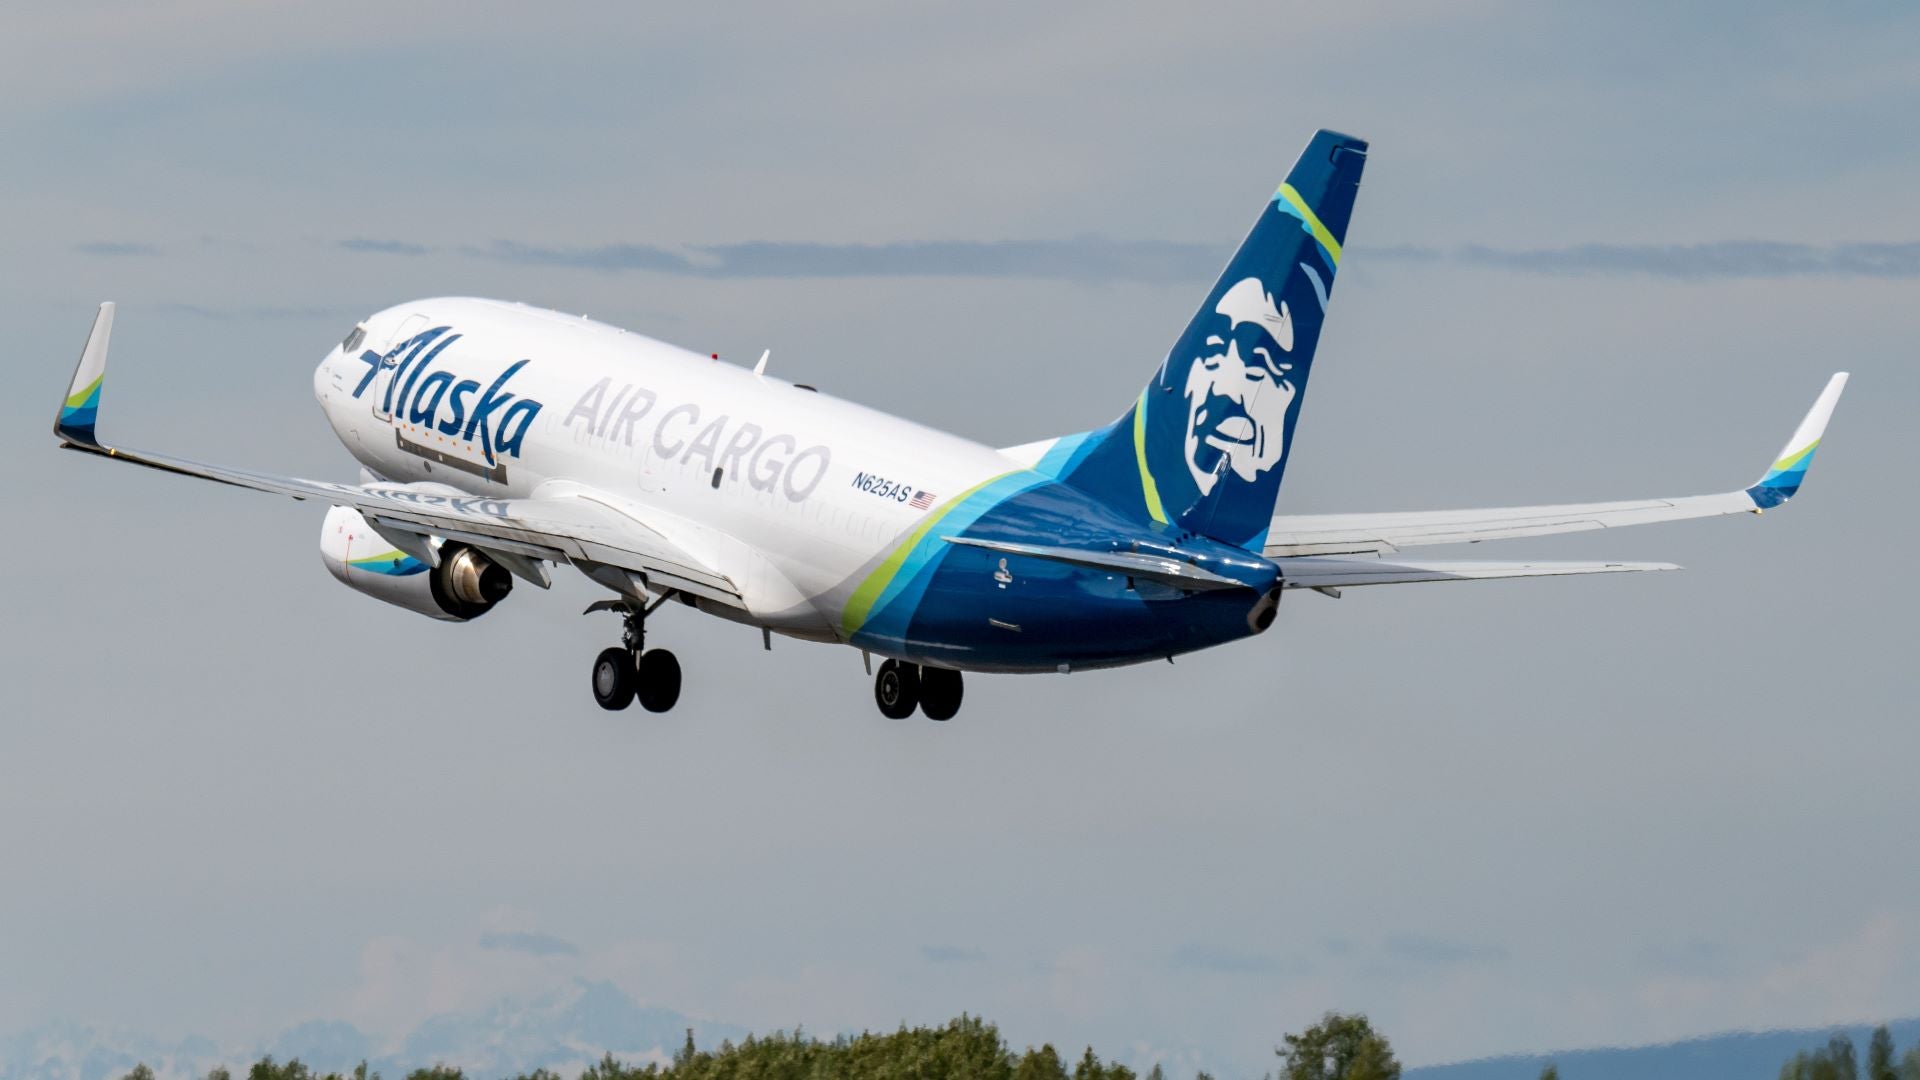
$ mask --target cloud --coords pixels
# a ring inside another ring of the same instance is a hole
[[[1176,949],[1171,958],[1171,967],[1227,974],[1302,974],[1308,969],[1306,964],[1258,952],[1189,942]]]
[[[495,931],[481,934],[477,944],[486,949],[516,951],[538,956],[575,956],[581,951],[572,943],[553,935],[538,932],[518,931]]]
[[[1738,1026],[1790,1026],[1817,1023],[1844,1023],[1888,1014],[1887,1001],[1911,998],[1913,983],[1910,974],[1920,962],[1920,941],[1912,915],[1879,911],[1841,936],[1785,957],[1763,969],[1660,973],[1640,983],[1636,1000],[1653,1014],[1677,1019],[1680,1030]]]
[[[247,321],[333,321],[357,317],[355,311],[346,308],[317,306],[268,306],[216,307],[176,302],[160,305],[166,310],[220,322]]]
[[[757,241],[672,248],[634,243],[577,247],[540,245],[508,240],[465,249],[469,255],[521,265],[609,272],[651,272],[715,278],[963,277],[1170,283],[1204,280],[1216,273],[1228,250],[1219,245],[1158,241],[1133,241],[1087,236],[1059,240],[908,241],[874,244]],[[1813,244],[1767,241],[1730,241],[1669,245],[1580,244],[1554,248],[1516,249],[1469,245],[1453,248],[1404,244],[1350,249],[1359,261],[1450,265],[1556,276],[1646,276],[1685,280],[1821,277],[1920,278],[1920,242]],[[401,242],[349,240],[339,246],[356,251],[421,255],[429,249]]]
[[[977,963],[986,960],[986,953],[976,948],[948,945],[922,945],[921,950],[922,957],[929,962],[938,964]]]
[[[1657,972],[1690,976],[1725,977],[1733,974],[1736,967],[1732,950],[1722,943],[1699,939],[1645,945],[1638,952],[1638,960],[1646,967]]]
[[[1504,961],[1508,954],[1504,948],[1412,934],[1394,934],[1385,940],[1385,951],[1392,958],[1413,965],[1425,967],[1453,967]]]
[[[1089,236],[1062,240],[1000,241],[907,241],[878,244],[847,244],[761,241],[694,246],[678,250],[643,244],[617,244],[588,247],[551,247],[504,240],[468,251],[479,256],[517,264],[612,272],[643,271],[721,278],[968,277],[1108,281],[1178,282],[1216,273],[1223,253],[1217,246],[1159,241],[1128,241]]]
[[[93,241],[74,244],[74,250],[83,254],[106,257],[145,256],[158,256],[162,251],[155,245],[142,242],[118,241]]]
[[[338,246],[342,249],[355,252],[381,254],[411,256],[419,256],[427,254],[432,250],[427,246],[405,241],[356,237],[339,241]]]
[[[1920,278],[1920,242],[1890,243],[1848,243],[1828,245],[1765,241],[1730,241],[1673,245],[1585,244],[1558,248],[1511,250],[1472,245],[1459,249],[1451,255],[1455,262],[1525,272],[1564,275],[1641,275],[1681,279],[1778,278],[1817,276],[1837,277]]]

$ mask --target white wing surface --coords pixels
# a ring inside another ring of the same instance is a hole
[[[1284,587],[1329,590],[1366,585],[1658,571],[1680,569],[1676,564],[1641,562],[1557,562],[1417,561],[1311,556],[1281,559]]]
[[[1274,518],[1262,553],[1283,560],[1283,570],[1291,557],[1341,554],[1390,553],[1412,547],[1535,536],[1742,513],[1756,513],[1788,501],[1798,489],[1848,377],[1844,372],[1834,374],[1775,462],[1762,478],[1746,489],[1717,494],[1628,501],[1461,510],[1320,515],[1282,515]]]
[[[576,564],[599,580],[606,576],[600,567],[637,575],[654,590],[671,589],[737,606],[742,602],[735,584],[627,513],[580,493],[554,498],[508,499],[424,492],[399,485],[352,485],[267,474],[109,446],[98,439],[95,431],[114,307],[103,303],[54,430],[68,448],[166,471],[271,493],[353,507],[384,534],[431,534],[522,559]]]

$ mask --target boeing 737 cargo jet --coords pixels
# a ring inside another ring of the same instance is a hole
[[[1332,596],[1354,586],[1672,569],[1655,563],[1436,561],[1403,557],[1408,549],[1768,510],[1796,493],[1847,378],[1835,373],[1770,469],[1746,489],[1679,498],[1456,511],[1275,516],[1276,506],[1367,154],[1365,141],[1325,130],[1315,135],[1150,380],[1108,426],[1002,450],[837,399],[755,369],[747,370],[581,317],[477,298],[408,302],[367,317],[319,362],[312,385],[327,422],[364,470],[358,485],[281,477],[109,446],[97,428],[114,305],[102,303],[55,426],[64,446],[115,460],[330,505],[319,540],[325,567],[346,586],[424,615],[460,623],[488,613],[520,582],[547,589],[553,566],[572,566],[611,594],[588,609],[622,616],[623,641],[597,655],[590,685],[601,707],[669,710],[680,696],[681,670],[672,652],[645,648],[647,618],[669,600],[783,636],[850,645],[866,655],[881,713],[949,720],[962,704],[962,672],[1070,672],[1163,659],[1266,632],[1286,590],[1310,589]]]

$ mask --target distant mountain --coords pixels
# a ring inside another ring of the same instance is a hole
[[[146,1062],[159,1076],[173,1078],[198,1077],[222,1059],[218,1047],[204,1038],[195,1037],[169,1042],[130,1032],[104,1032],[80,1025],[57,1023],[0,1038],[0,1077],[4,1080],[102,1080],[121,1076],[139,1062]]]
[[[565,992],[530,1001],[502,1002],[483,1012],[443,1014],[426,1020],[407,1037],[398,1053],[374,1060],[374,1066],[386,1076],[397,1079],[409,1069],[432,1063],[459,1065],[473,1076],[494,1077],[545,1067],[569,1076],[608,1052],[625,1061],[668,1060],[682,1044],[689,1028],[695,1029],[698,1044],[707,1047],[748,1034],[745,1028],[690,1019],[668,1009],[643,1007],[610,983],[578,981]]]
[[[1781,1064],[1797,1052],[1823,1047],[1831,1035],[1842,1031],[1852,1038],[1862,1063],[1873,1025],[1723,1034],[1658,1045],[1626,1048],[1593,1049],[1537,1055],[1499,1057],[1453,1064],[1408,1068],[1403,1074],[1404,1080],[1536,1080],[1548,1061],[1557,1065],[1561,1080],[1770,1080],[1778,1076]],[[1887,1024],[1901,1053],[1920,1040],[1920,1017]]]
[[[222,1064],[239,1075],[264,1053],[281,1060],[296,1058],[320,1071],[348,1071],[362,1060],[391,1080],[398,1080],[413,1068],[438,1063],[457,1065],[476,1078],[504,1077],[544,1067],[570,1077],[608,1052],[625,1061],[667,1060],[681,1046],[690,1027],[703,1049],[747,1034],[744,1028],[694,1019],[673,1011],[642,1006],[610,983],[579,980],[559,991],[530,999],[503,1001],[483,1011],[441,1014],[427,1019],[395,1045],[383,1045],[351,1024],[338,1020],[304,1022],[262,1046],[221,1046],[200,1036],[169,1042],[144,1035],[57,1023],[0,1038],[0,1080],[117,1080],[139,1062],[151,1067],[159,1080],[197,1080]]]

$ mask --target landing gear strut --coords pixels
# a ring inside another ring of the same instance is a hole
[[[889,659],[881,664],[875,676],[875,700],[882,714],[891,719],[905,719],[918,708],[929,720],[948,721],[958,712],[963,697],[962,675],[958,670],[930,667]]]
[[[678,701],[681,685],[681,670],[676,657],[665,649],[645,650],[644,645],[644,619],[670,595],[664,594],[643,608],[624,601],[599,601],[590,606],[586,612],[612,611],[623,615],[622,645],[605,649],[595,659],[592,674],[592,688],[596,702],[605,710],[622,710],[636,699],[645,710],[656,713],[668,711]]]

